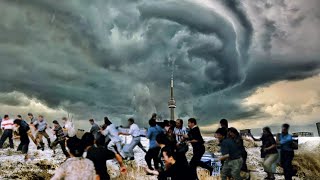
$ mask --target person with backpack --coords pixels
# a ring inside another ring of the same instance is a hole
[[[294,157],[293,140],[292,136],[289,132],[290,125],[288,124],[283,124],[282,127],[282,132],[280,135],[278,143],[280,146],[280,162],[282,167],[284,171],[285,180],[292,180],[293,172],[293,170],[292,161]]]

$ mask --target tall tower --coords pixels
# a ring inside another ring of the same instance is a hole
[[[176,103],[174,99],[174,95],[173,88],[174,88],[173,83],[173,76],[171,79],[170,95],[170,99],[168,103],[168,106],[170,110],[170,120],[175,120],[174,110],[176,107]]]

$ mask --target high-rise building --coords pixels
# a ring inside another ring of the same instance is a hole
[[[173,92],[174,88],[173,90],[174,86],[173,77],[171,79],[170,94],[170,99],[168,103],[168,106],[170,110],[170,120],[175,120],[175,115],[174,111],[176,107],[176,103],[174,99],[174,90]]]

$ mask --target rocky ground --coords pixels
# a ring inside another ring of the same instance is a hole
[[[11,179],[34,180],[49,179],[54,174],[54,170],[66,159],[61,151],[58,147],[57,155],[53,157],[52,150],[47,148],[46,151],[36,150],[34,144],[30,144],[30,158],[28,161],[24,161],[24,156],[14,150],[6,148],[0,150],[0,179]],[[294,163],[298,169],[298,174],[300,176],[294,179],[320,179],[320,138],[299,138],[299,149],[296,153]],[[145,153],[140,148],[136,147],[134,151],[135,153],[135,161],[127,162],[128,172],[126,175],[120,175],[117,163],[113,160],[107,162],[109,173],[113,179],[120,180],[132,180],[136,179],[157,180],[156,176],[149,176],[145,175],[144,168],[146,165],[144,158]],[[248,157],[247,163],[250,170],[251,170],[250,175],[252,180],[257,180],[264,179],[265,175],[262,166],[262,160],[260,157],[260,153],[259,144],[251,142],[246,142]],[[206,139],[206,148],[208,152],[217,153],[219,149],[217,142],[214,138],[208,137]],[[214,179],[220,179],[217,177],[208,177],[205,171],[199,168],[199,172],[201,180]],[[148,140],[142,137],[142,144],[146,146],[148,145]],[[192,148],[189,148],[188,157],[192,157]],[[277,175],[276,179],[280,180],[284,179],[282,175]],[[124,142],[130,142],[131,138],[124,138]],[[278,168],[278,172],[281,173],[281,168]],[[17,144],[20,142],[14,142]]]

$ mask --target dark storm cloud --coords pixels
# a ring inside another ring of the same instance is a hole
[[[200,71],[191,67],[194,67],[191,62],[194,60],[204,64],[205,68],[190,80],[197,83],[192,84],[196,89],[192,90],[196,94],[202,94],[205,92],[211,92],[228,87],[232,86],[240,82],[242,78],[240,60],[240,56],[243,54],[238,54],[236,47],[237,45],[236,35],[234,30],[230,23],[226,21],[223,17],[208,9],[199,6],[195,6],[191,3],[181,2],[170,3],[162,2],[156,3],[148,3],[139,7],[143,17],[167,19],[168,20],[189,27],[188,37],[184,38],[181,40],[185,45],[187,49],[187,53],[188,57],[183,57],[177,60],[175,64],[179,67],[180,63],[192,65],[192,66],[183,70],[196,71]]]
[[[242,58],[249,58],[247,52],[250,47],[252,39],[253,30],[254,30],[249,18],[246,12],[244,7],[241,5],[241,1],[239,0],[224,0],[226,1],[222,1],[235,15],[235,16],[244,29],[245,29],[242,40],[245,41],[241,44],[240,48],[243,53],[244,57]]]
[[[235,119],[244,117],[251,118],[264,115],[257,106],[246,110],[241,105],[241,100],[249,95],[259,86],[280,80],[292,80],[306,78],[319,72],[318,56],[307,55],[288,59],[295,56],[274,55],[283,49],[273,49],[279,45],[275,41],[285,41],[291,35],[279,26],[277,19],[260,14],[254,17],[239,0],[221,1],[231,18],[212,10],[200,1],[153,1],[149,0],[125,1],[114,0],[108,1],[99,0],[89,1],[64,1],[59,3],[47,0],[33,0],[26,2],[4,0],[0,2],[0,92],[5,93],[16,91],[26,94],[29,98],[35,98],[53,108],[62,108],[84,119],[90,116],[101,117],[105,115],[122,118],[133,115],[139,118],[147,118],[154,110],[167,117],[167,105],[169,80],[174,69],[176,98],[178,103],[177,114],[182,117],[195,116],[208,121],[202,123],[209,123],[221,117]],[[301,16],[302,9],[290,23],[293,27],[298,28],[309,22],[308,16]],[[10,99],[0,96],[0,102],[6,104],[24,104],[21,98]],[[255,10],[273,9],[268,6],[259,7],[253,0],[251,3]],[[265,54],[250,46],[262,43],[262,50],[270,52]],[[280,6],[286,8],[286,4],[271,3],[270,6],[275,7]],[[282,37],[281,32],[289,35]]]

